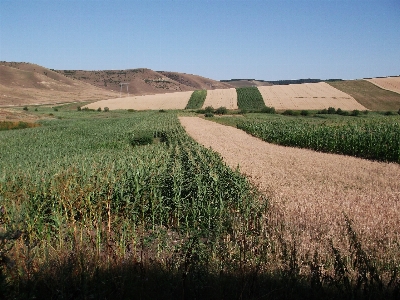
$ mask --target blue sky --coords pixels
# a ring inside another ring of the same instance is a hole
[[[144,0],[140,1],[104,0],[0,0],[0,60],[30,62],[54,69],[79,69],[88,70],[149,68],[154,70],[173,71],[195,74],[215,79],[250,78],[269,80],[311,78],[327,79],[332,78],[352,79],[377,76],[400,75],[400,0],[237,0]]]

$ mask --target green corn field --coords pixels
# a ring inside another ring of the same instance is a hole
[[[261,94],[258,89],[257,87],[244,87],[242,88],[236,88],[237,94],[237,100],[239,109],[246,110],[260,110],[264,108],[265,108],[265,104]]]
[[[207,90],[195,90],[192,94],[185,108],[186,109],[200,109],[203,105],[207,95]]]
[[[281,119],[267,121],[245,122],[238,123],[237,127],[268,142],[289,146],[312,149],[317,151],[341,154],[382,161],[400,162],[400,123],[398,119],[366,119],[335,124],[336,123],[312,123],[301,119],[295,120]]]

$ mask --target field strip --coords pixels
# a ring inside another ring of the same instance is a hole
[[[95,109],[107,107],[112,110],[117,109],[124,109],[147,110],[170,109],[184,109],[186,106],[191,95],[194,91],[187,91],[185,92],[180,92],[161,94],[139,96],[118,98],[98,101],[87,105],[88,109]]]
[[[329,249],[328,242],[331,238],[336,244],[345,248],[346,242],[344,236],[344,218],[342,212],[346,213],[354,222],[354,227],[360,234],[368,249],[375,249],[379,256],[388,256],[395,247],[395,241],[399,241],[398,230],[400,226],[400,165],[375,162],[357,158],[339,155],[320,153],[310,150],[285,147],[267,143],[249,135],[240,130],[195,117],[179,117],[180,121],[188,134],[205,147],[220,153],[226,163],[233,168],[239,167],[253,182],[269,195],[276,220],[284,221],[288,230],[299,239],[298,251],[303,254],[314,249]]]
[[[400,77],[388,77],[384,78],[380,78],[364,79],[369,82],[370,82],[383,89],[398,93],[399,95],[400,93]]]
[[[225,107],[228,109],[238,109],[237,102],[237,95],[236,90],[235,88],[231,88],[229,89],[223,89],[209,90],[207,91],[207,95],[205,101],[203,105],[203,108],[210,106],[214,108]]]
[[[340,108],[344,110],[366,110],[366,108],[359,103],[351,96],[335,88],[324,82],[319,83],[299,84],[267,86],[259,86],[258,88],[263,97],[266,106],[274,107],[276,109],[281,110],[285,109],[306,110],[310,109],[313,110],[327,108],[329,107]]]

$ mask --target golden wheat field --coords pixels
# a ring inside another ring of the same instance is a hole
[[[186,92],[181,92],[162,94],[149,95],[129,97],[118,98],[98,101],[90,104],[86,106],[90,109],[95,109],[107,107],[112,110],[119,109],[149,110],[168,109],[184,109],[193,91],[188,91]]]
[[[390,77],[380,78],[364,79],[370,82],[383,89],[395,92],[400,94],[400,76],[398,77]]]
[[[236,90],[235,88],[231,88],[229,89],[223,89],[209,90],[207,91],[207,95],[205,101],[203,105],[203,108],[210,106],[214,107],[215,108],[221,107],[225,107],[228,109],[238,109],[237,102],[237,95]]]
[[[329,107],[340,108],[344,110],[366,110],[366,108],[360,104],[353,98],[347,94],[336,89],[324,82],[318,83],[296,84],[286,85],[264,86],[258,87],[266,105],[279,110],[291,109],[296,110],[314,110],[327,108]]]

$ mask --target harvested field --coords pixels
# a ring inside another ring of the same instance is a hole
[[[377,111],[392,110],[398,110],[400,107],[400,94],[380,88],[374,84],[365,80],[346,80],[344,81],[335,81],[329,82],[329,86],[330,85],[350,95],[360,103],[367,108],[371,110]]]
[[[315,249],[322,256],[328,257],[331,250],[329,242],[333,241],[334,246],[345,252],[349,250],[346,235],[344,212],[354,223],[353,227],[367,253],[383,259],[398,258],[399,252],[397,244],[400,240],[398,233],[400,226],[400,165],[392,163],[382,163],[346,156],[320,153],[309,150],[286,147],[266,143],[235,128],[222,125],[199,118],[181,117],[180,121],[190,135],[197,141],[206,147],[220,153],[226,163],[233,168],[239,166],[241,171],[249,176],[252,182],[270,197],[271,205],[271,215],[269,219],[274,228],[285,228],[282,233],[288,243],[296,242],[296,249],[301,256],[312,255]]]
[[[98,101],[90,104],[86,106],[90,109],[95,109],[107,107],[112,110],[119,109],[151,110],[166,109],[184,109],[186,106],[190,97],[193,92],[191,90],[186,92],[182,92],[163,94],[150,95],[130,97],[118,98],[106,100]]]
[[[313,110],[322,109],[330,107],[339,108],[343,110],[365,110],[366,108],[360,104],[353,98],[347,94],[339,90],[334,88],[326,83],[321,82],[319,83],[296,84],[286,85],[264,86],[258,87],[263,97],[266,106],[274,107],[275,109],[282,110],[290,109],[297,110]]]
[[[370,82],[383,89],[390,91],[395,92],[400,94],[400,77],[387,77],[385,78],[380,78],[364,79],[366,80],[369,82]]]
[[[237,102],[237,95],[235,87],[230,89],[224,89],[208,90],[207,92],[207,96],[203,105],[203,108],[210,106],[214,107],[215,108],[221,107],[225,107],[228,109],[238,109]]]

